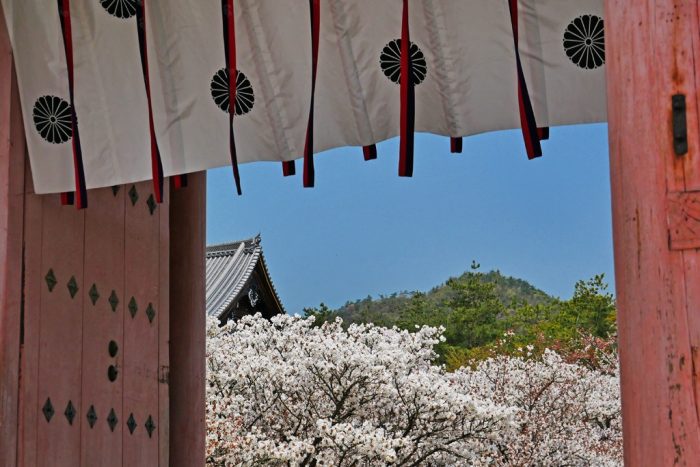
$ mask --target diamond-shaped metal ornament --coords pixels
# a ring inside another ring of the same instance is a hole
[[[68,404],[64,412],[64,414],[66,417],[71,426],[75,417],[76,413],[75,407],[73,406],[72,401],[69,400]]]
[[[112,408],[107,418],[107,421],[111,431],[113,432],[118,422],[118,419],[115,412],[113,408]]]
[[[74,276],[71,276],[71,277],[67,285],[71,298],[74,298],[77,293],[79,289],[77,282]]]
[[[97,420],[97,415],[95,410],[94,405],[91,405],[87,413],[87,418],[90,428],[93,428]]]
[[[116,197],[120,188],[119,185],[114,185],[116,186],[112,186],[111,188],[114,196]]]
[[[57,283],[57,279],[56,278],[53,270],[51,269],[50,268],[45,277],[45,280],[47,284],[49,292],[52,292],[55,287]]]
[[[119,303],[119,300],[114,290],[113,289],[108,299],[110,305],[113,312],[116,312],[117,307]]]
[[[152,193],[147,200],[147,204],[150,214],[153,215],[156,209],[157,205],[157,204],[153,195]]]
[[[150,323],[151,322],[152,323],[156,313],[151,303],[149,303],[147,309],[145,311]]]
[[[48,423],[51,419],[55,413],[54,409],[51,402],[50,398],[47,398],[46,402],[45,403],[42,408],[42,411]]]
[[[136,429],[137,425],[132,413],[129,417],[127,421],[127,426],[131,435],[134,431]]]
[[[149,415],[147,420],[145,424],[145,427],[148,433],[149,437],[150,438],[152,434],[156,427],[153,421],[151,416]]]
[[[133,184],[128,193],[129,198],[132,204],[134,207],[139,198],[139,196],[136,188]]]
[[[134,297],[131,297],[130,302],[129,300],[128,308],[131,316],[133,319],[138,310],[138,307]]]
[[[100,296],[100,295],[97,289],[96,284],[93,283],[89,291],[89,296],[93,306],[95,305]]]

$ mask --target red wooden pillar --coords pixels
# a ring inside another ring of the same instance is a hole
[[[698,111],[698,75],[700,63],[700,29],[698,25],[699,0],[607,0],[606,5],[606,62],[608,77],[608,110],[616,277],[618,308],[625,457],[625,464],[631,466],[700,465],[700,423],[698,373],[700,369],[700,150]],[[672,95],[685,95],[688,151],[681,155],[674,147]]]
[[[170,465],[174,467],[186,467],[204,465],[205,453],[205,363],[206,317],[204,312],[205,294],[206,172],[188,175],[188,188],[171,191],[170,232],[170,385]]]
[[[22,121],[16,81],[14,77],[12,54],[0,5],[0,467],[14,466],[16,461],[18,409],[18,386],[20,341],[22,246],[23,229],[22,208],[24,197],[24,155],[25,151]]]

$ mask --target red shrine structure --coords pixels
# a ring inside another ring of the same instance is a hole
[[[413,131],[429,131],[450,137],[452,151],[460,152],[462,136],[489,130],[522,127],[527,156],[538,157],[549,126],[599,120],[600,94],[597,80],[606,79],[625,455],[626,466],[700,466],[700,127],[698,89],[700,78],[700,2],[696,0],[604,0],[604,11],[575,12],[582,8],[602,9],[601,0],[511,0],[483,2],[473,16],[466,10],[478,2],[398,0],[365,3],[361,0],[287,0],[289,8],[279,8],[279,2],[197,2],[197,15],[186,14],[189,0],[58,1],[59,11],[31,0],[1,0],[7,17],[0,20],[0,466],[202,465],[204,456],[205,248],[205,168],[231,162],[238,181],[237,163],[260,159],[282,161],[285,176],[294,173],[294,158],[303,157],[303,185],[314,184],[313,153],[340,144],[362,146],[366,160],[377,156],[374,142],[400,135],[399,175],[412,175]],[[129,60],[112,69],[111,54],[88,54],[102,46],[89,27],[110,22],[98,37]],[[201,98],[187,90],[200,71],[207,78]],[[296,42],[285,40],[287,32],[305,29]],[[485,60],[504,69],[469,68]],[[100,132],[110,135],[123,130],[131,137],[110,139]],[[85,78],[97,69],[102,81]],[[205,17],[204,28],[189,27]],[[491,47],[468,47],[482,40]],[[140,95],[124,94],[123,85]],[[299,93],[280,91],[295,86]]]

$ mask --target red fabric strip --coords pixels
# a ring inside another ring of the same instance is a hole
[[[63,192],[65,193],[61,193],[60,198],[61,205],[73,205],[74,203],[74,192]]]
[[[527,153],[529,159],[540,157],[542,153],[539,136],[533,109],[523,71],[519,50],[518,8],[517,4],[518,0],[509,0],[509,5],[514,44],[517,71],[518,91],[519,107],[521,126]]]
[[[541,127],[537,129],[539,139],[542,140],[548,140],[550,131],[549,127]]]
[[[149,73],[146,34],[146,0],[142,0],[135,3],[140,55],[148,108],[151,161],[152,171],[152,176],[155,198],[157,203],[162,203],[163,199],[163,186],[164,180],[162,163],[155,133],[154,126]]]
[[[311,99],[304,151],[303,182],[303,187],[313,187],[315,182],[315,173],[313,147],[314,115],[315,91],[318,61],[320,18],[320,0],[309,0],[309,4],[311,23],[312,53],[312,70]]]
[[[462,153],[463,144],[463,140],[460,136],[460,138],[456,138],[452,137],[451,139],[450,137],[450,152],[453,153]]]
[[[401,39],[400,78],[401,107],[400,114],[400,137],[399,160],[399,176],[404,176],[411,177],[413,173],[414,130],[415,116],[415,100],[414,85],[412,77],[412,71],[410,51],[409,12],[409,7],[408,0],[403,0],[402,25]]]
[[[376,145],[372,144],[373,145],[363,146],[363,150],[364,160],[367,161],[377,159],[377,152]]]
[[[235,34],[234,7],[234,0],[222,0],[222,9],[226,66],[228,73],[229,103],[229,147],[234,179],[238,195],[242,194],[235,141],[233,126],[233,120],[235,113],[235,106],[237,79],[237,70]]]
[[[81,209],[86,208],[88,204],[82,155],[74,98],[74,75],[71,20],[70,13],[70,0],[58,0],[58,6],[65,51],[68,74],[69,91],[71,110],[72,136],[72,145],[74,168],[75,194],[75,205],[77,209]]]
[[[292,176],[296,174],[296,170],[295,161],[282,161],[283,176],[287,177],[288,176]]]
[[[175,189],[179,189],[187,187],[188,183],[188,181],[187,174],[183,174],[181,175],[173,176],[172,178]]]

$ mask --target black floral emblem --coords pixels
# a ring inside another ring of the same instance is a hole
[[[380,66],[386,77],[396,84],[400,84],[401,72],[401,39],[395,39],[387,44],[383,49],[380,55]],[[427,75],[427,65],[424,54],[418,46],[414,43],[410,41],[411,70],[413,84],[417,85],[423,82]]]
[[[71,107],[69,103],[59,97],[46,95],[39,97],[35,103],[32,114],[35,127],[39,134],[47,141],[54,144],[59,144],[68,141],[72,136]]]
[[[571,22],[567,27],[564,33],[563,46],[566,54],[573,63],[584,69],[594,69],[602,66],[605,62],[604,21],[601,17],[593,15],[582,15]]]
[[[235,115],[239,116],[247,114],[253,109],[254,103],[254,93],[253,88],[249,80],[243,72],[236,70],[236,77]],[[210,88],[212,97],[217,106],[225,112],[229,112],[229,91],[228,86],[229,73],[227,69],[222,68],[212,77]]]
[[[103,8],[110,14],[118,18],[126,19],[131,17],[136,14],[136,4],[138,0],[99,0]]]

